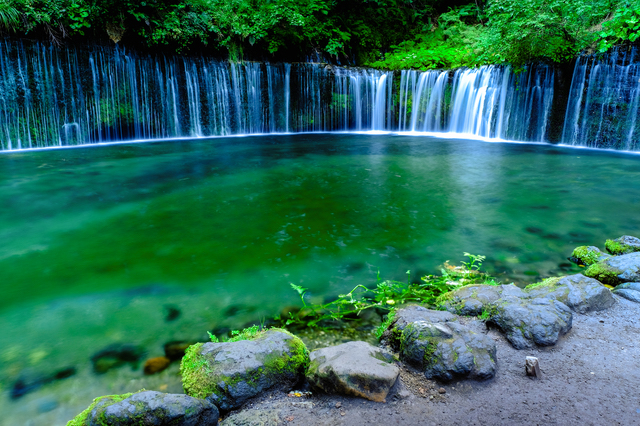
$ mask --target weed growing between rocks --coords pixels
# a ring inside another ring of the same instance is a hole
[[[408,278],[406,283],[392,280],[381,280],[378,273],[377,284],[373,289],[359,284],[346,294],[339,295],[337,299],[325,304],[310,304],[306,302],[305,297],[308,289],[294,284],[290,284],[293,290],[297,292],[303,305],[301,311],[288,313],[288,318],[283,318],[279,315],[275,319],[287,326],[312,327],[323,327],[331,321],[346,321],[358,319],[359,315],[365,310],[372,308],[389,312],[386,319],[375,331],[378,339],[393,320],[393,310],[395,306],[413,302],[438,308],[442,299],[441,296],[456,288],[474,284],[497,285],[501,284],[492,277],[479,271],[486,256],[463,253],[468,257],[468,261],[462,261],[460,266],[453,266],[446,262],[441,269],[441,275],[427,275],[422,277],[420,283],[411,283],[410,278],[410,271],[407,271]]]

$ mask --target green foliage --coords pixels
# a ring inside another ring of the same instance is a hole
[[[571,59],[581,50],[589,46],[594,41],[596,36],[590,27],[599,23],[611,12],[614,2],[610,0],[494,0],[489,2],[487,13],[488,20],[486,32],[480,41],[478,47],[482,52],[479,56],[479,63],[499,63],[506,62],[519,66],[535,60],[546,60],[556,62],[563,62]]]
[[[615,45],[627,42],[636,42],[640,37],[640,3],[627,1],[620,5],[616,10],[611,20],[602,23],[602,30],[598,34],[600,38],[598,43],[598,47],[601,52],[605,52]]]
[[[395,309],[391,308],[393,309],[387,314],[386,318],[376,329],[376,336],[378,340],[381,339],[382,336],[385,331],[393,322],[395,318],[396,313]]]
[[[0,30],[5,30],[7,31],[15,29],[19,22],[20,15],[17,9],[14,4],[11,0],[0,0]]]
[[[481,314],[479,317],[480,320],[486,321],[490,319],[492,315],[492,314],[491,310],[485,309],[483,309]]]
[[[0,30],[45,36],[58,43],[69,37],[108,37],[115,42],[123,41],[142,47],[167,46],[181,52],[196,46],[206,46],[228,54],[231,60],[241,61],[245,55],[269,55],[293,53],[296,57],[312,53],[322,53],[343,61],[391,69],[418,69],[451,68],[492,63],[509,63],[517,67],[535,60],[561,62],[571,59],[582,49],[598,47],[602,52],[617,44],[636,42],[640,36],[640,5],[638,0],[491,0],[484,2],[465,0],[258,0],[0,0]]]
[[[214,335],[210,332],[207,332],[210,338],[211,342],[217,343],[221,342],[234,342],[244,340],[251,340],[266,329],[258,325],[254,325],[240,331],[236,330],[231,331],[231,337],[227,339],[225,335],[221,339]]]
[[[476,56],[473,51],[473,46],[477,39],[480,29],[478,24],[483,16],[482,11],[474,4],[454,9],[440,15],[436,25],[426,32],[418,35],[413,41],[409,40],[400,43],[392,47],[393,51],[387,55],[384,59],[368,63],[369,66],[394,70],[411,68],[422,70],[445,68],[454,68],[468,65],[476,62]]]
[[[375,288],[358,285],[348,293],[341,295],[334,301],[324,304],[308,304],[305,299],[307,289],[291,283],[292,288],[297,292],[303,305],[303,309],[296,314],[289,312],[289,318],[284,321],[285,325],[296,325],[308,327],[317,327],[328,321],[347,321],[358,315],[364,310],[374,308],[391,310],[397,305],[412,302],[433,306],[437,306],[439,297],[456,288],[467,285],[478,284],[499,285],[496,280],[480,271],[481,264],[486,257],[464,253],[470,259],[461,266],[453,266],[446,262],[441,269],[442,276],[430,275],[422,277],[420,283],[412,283],[410,279],[410,271],[407,271],[408,278],[406,283],[390,280],[381,281],[379,277]],[[386,321],[391,324],[393,317],[390,313]],[[385,329],[379,328],[377,332],[380,336]]]

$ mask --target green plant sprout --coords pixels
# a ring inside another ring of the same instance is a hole
[[[407,283],[391,280],[381,280],[379,270],[377,274],[377,283],[373,289],[360,284],[355,286],[349,293],[339,295],[337,299],[325,304],[316,304],[308,303],[305,299],[308,289],[298,285],[291,283],[291,288],[298,293],[303,307],[299,312],[289,312],[287,320],[278,316],[275,320],[280,320],[286,326],[295,325],[309,327],[317,327],[328,321],[344,321],[355,320],[364,310],[373,308],[391,311],[394,307],[411,302],[418,303],[439,308],[438,297],[458,287],[475,284],[500,285],[495,279],[480,271],[481,266],[486,257],[481,255],[463,254],[469,258],[468,262],[463,261],[461,266],[453,266],[446,261],[441,270],[442,275],[428,275],[421,277],[421,282],[411,283],[411,273],[407,270]],[[381,334],[384,330],[378,330],[377,334]]]

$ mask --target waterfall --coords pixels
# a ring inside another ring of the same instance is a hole
[[[454,72],[446,71],[403,71],[401,75],[399,116],[400,130],[428,132],[447,132],[491,138],[537,141],[544,141],[553,98],[554,72],[549,66],[531,66],[526,71],[515,74],[507,67],[488,66],[475,69],[460,69]]]
[[[205,57],[186,57],[174,55],[142,55],[117,46],[56,47],[50,44],[7,38],[0,42],[0,149],[6,150],[133,140],[204,137],[221,135],[331,131],[384,131],[450,133],[501,140],[546,141],[554,95],[554,69],[545,65],[531,65],[518,72],[504,66],[486,66],[474,69],[388,72],[361,68],[348,68],[316,63],[277,64],[252,62],[232,63]],[[561,141],[568,144],[633,150],[640,150],[640,58],[634,48],[606,55],[581,57],[576,62],[566,110],[559,110],[565,117]]]
[[[583,56],[576,61],[565,118],[563,133],[563,142],[568,144],[602,148],[610,148],[628,150],[640,150],[640,124],[638,120],[640,96],[640,57],[637,46],[628,50],[618,49],[609,54],[597,56]]]

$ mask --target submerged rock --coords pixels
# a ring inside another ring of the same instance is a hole
[[[116,368],[128,363],[133,367],[136,368],[144,352],[143,348],[128,344],[112,344],[98,352],[91,357],[94,372],[101,374],[105,373],[111,369]]]
[[[147,360],[144,364],[143,371],[145,375],[150,375],[158,373],[166,369],[170,365],[171,361],[168,357],[155,357]]]
[[[491,312],[489,321],[497,326],[504,332],[507,339],[515,349],[531,348],[535,345],[546,346],[554,345],[560,336],[568,332],[572,325],[572,314],[570,309],[564,304],[556,300],[542,297],[527,299],[511,296],[507,296],[494,303]]]
[[[396,381],[400,371],[394,362],[393,356],[382,349],[373,346],[366,342],[354,341],[335,346],[315,350],[310,353],[310,365],[307,375],[307,379],[310,385],[327,393],[357,396],[378,402],[383,402]]]
[[[640,282],[640,252],[633,253],[617,256],[613,256],[590,266],[583,272],[584,275],[598,280],[603,283],[615,286],[622,282]]]
[[[481,380],[488,379],[494,376],[496,367],[496,346],[494,340],[485,335],[476,333],[456,322],[432,323],[425,321],[417,321],[407,325],[401,336],[402,341],[400,354],[401,360],[425,373],[426,378],[447,381],[463,378],[471,378]]]
[[[560,278],[555,278],[547,279],[541,283],[529,285],[525,290],[527,297],[532,298],[542,297],[558,300],[575,312],[582,313],[604,310],[612,306],[615,302],[610,290],[593,278],[589,278],[581,274],[576,274]]]
[[[55,381],[65,379],[76,374],[76,367],[66,367],[49,374],[39,374],[29,373],[23,374],[13,383],[9,392],[10,399],[17,399],[27,394],[36,390],[42,386]]]
[[[171,341],[163,345],[165,355],[171,362],[181,360],[184,355],[187,348],[192,345],[196,343],[192,341]]]
[[[188,348],[181,364],[181,371],[184,391],[188,395],[200,398],[205,398],[225,412],[239,407],[247,400],[269,389],[289,390],[302,379],[309,361],[308,349],[300,339],[283,330],[272,329],[261,333],[251,339],[232,342],[196,344]]]
[[[217,408],[207,401],[180,394],[168,394],[152,391],[142,391],[138,393],[107,396],[96,398],[89,408],[84,411],[69,422],[67,426],[120,426],[149,425],[164,426],[179,425],[184,426],[217,425],[219,413]]]
[[[618,255],[626,254],[636,252],[640,252],[640,239],[636,237],[632,236],[623,236],[614,240],[606,240],[605,247],[611,254]]]

